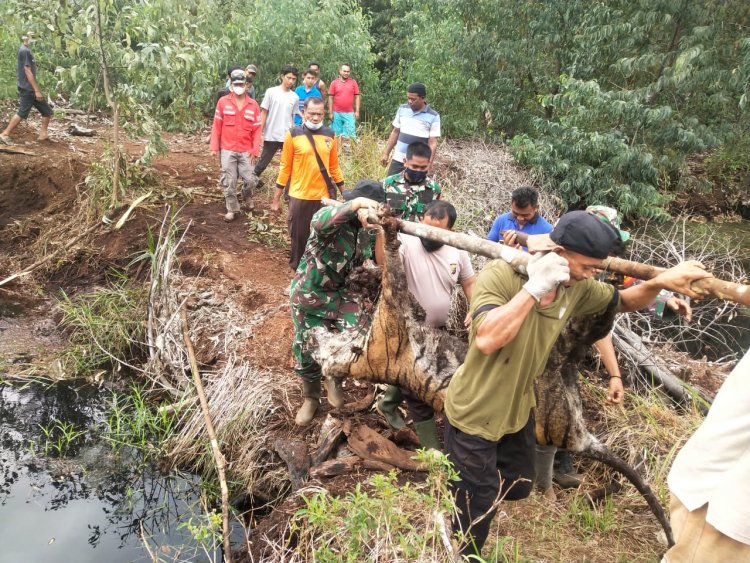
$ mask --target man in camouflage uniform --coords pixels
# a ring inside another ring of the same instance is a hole
[[[348,274],[367,259],[375,257],[377,262],[381,262],[383,249],[382,228],[366,224],[368,212],[385,202],[385,194],[378,182],[361,181],[353,189],[342,192],[346,203],[321,208],[311,219],[311,234],[291,285],[290,300],[295,335],[292,349],[296,362],[295,371],[302,379],[304,402],[294,420],[300,427],[311,422],[319,405],[321,390],[321,368],[312,358],[311,329],[321,326],[330,331],[342,331],[357,324],[360,316],[360,308],[350,295],[345,285]],[[343,405],[344,399],[339,379],[326,378],[326,386],[329,402],[335,409]]]
[[[404,164],[405,168],[402,172],[386,177],[383,182],[383,187],[386,193],[386,201],[397,215],[407,220],[420,220],[424,213],[425,206],[432,201],[441,199],[441,189],[438,183],[427,176],[427,172],[432,154],[430,147],[424,142],[418,141],[408,145]]]
[[[427,177],[427,171],[429,167],[432,154],[430,147],[425,142],[417,141],[408,145],[404,162],[405,167],[402,172],[386,177],[383,182],[383,187],[386,193],[386,201],[396,215],[406,220],[415,221],[421,221],[426,207],[432,200],[441,200],[441,189],[438,183]],[[395,430],[405,427],[405,422],[398,412],[398,407],[405,398],[397,386],[388,385],[382,397],[375,406],[380,413]]]

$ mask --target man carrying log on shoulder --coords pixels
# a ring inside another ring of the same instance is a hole
[[[526,498],[531,492],[535,466],[534,381],[544,370],[553,345],[570,318],[599,314],[611,307],[623,313],[638,310],[651,303],[663,288],[698,298],[690,283],[712,276],[696,261],[687,261],[639,285],[620,291],[593,278],[599,265],[620,242],[619,232],[583,210],[564,214],[550,234],[529,236],[528,247],[537,253],[527,266],[528,276],[519,275],[507,264],[499,260],[489,263],[478,276],[471,305],[472,324],[467,355],[448,386],[445,405],[445,449],[461,480],[452,483],[458,511],[452,526],[466,536],[461,555],[480,554],[487,537],[498,499],[515,500]]]
[[[385,193],[380,185],[373,181],[360,181],[353,189],[342,192],[346,203],[322,208],[313,215],[310,227],[311,233],[290,288],[290,301],[294,330],[293,353],[296,361],[295,370],[302,380],[304,401],[294,420],[297,425],[304,426],[311,422],[318,408],[321,392],[321,367],[313,360],[311,346],[311,331],[320,325],[330,331],[341,331],[358,324],[361,310],[346,288],[346,279],[353,269],[373,257],[378,264],[383,264],[383,227],[367,224],[369,210],[377,210],[380,204],[385,203]],[[343,406],[344,398],[340,380],[336,378],[325,378],[329,404],[336,408]]]

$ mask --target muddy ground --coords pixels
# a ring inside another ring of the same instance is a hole
[[[52,297],[62,291],[72,295],[104,283],[112,269],[126,269],[134,256],[145,249],[149,232],[158,232],[167,204],[177,208],[183,226],[191,225],[180,253],[180,269],[185,276],[200,278],[200,287],[221,288],[220,293],[234,295],[246,318],[260,317],[251,337],[243,341],[238,353],[255,365],[277,372],[287,401],[269,429],[269,444],[275,439],[305,441],[312,450],[320,425],[330,407],[324,402],[314,425],[300,431],[292,423],[295,408],[302,402],[291,367],[292,326],[284,290],[292,277],[287,264],[283,218],[269,214],[270,188],[258,194],[254,216],[242,216],[230,224],[221,220],[225,211],[221,190],[217,187],[218,165],[208,150],[205,132],[195,135],[166,135],[169,152],[153,162],[160,186],[155,197],[137,209],[122,231],[94,233],[28,276],[0,288],[0,370],[19,373],[34,366],[49,365],[52,377],[65,376],[53,360],[65,343],[65,336],[57,329]],[[4,242],[0,255],[0,279],[34,262],[42,253],[54,250],[76,233],[60,233],[61,226],[71,231],[70,219],[76,215],[75,203],[90,165],[102,158],[109,130],[106,122],[87,123],[98,132],[94,138],[72,137],[64,133],[68,120],[53,120],[50,142],[36,143],[33,117],[29,125],[21,125],[13,139],[24,153],[0,152],[0,234]],[[644,561],[656,560],[663,547],[659,539],[659,528],[642,500],[623,508],[616,531],[593,536],[587,532],[564,541],[546,528],[546,518],[563,518],[575,492],[560,492],[561,500],[551,506],[536,496],[524,502],[506,504],[498,521],[499,534],[516,537],[522,557],[543,561],[610,561],[612,553],[605,548],[614,545]],[[303,503],[299,497],[291,496],[275,510],[257,516],[251,551],[259,547],[263,533],[279,539],[291,514]],[[348,491],[372,473],[362,468],[353,474],[319,483],[334,494]],[[351,416],[388,437],[393,437],[381,419],[370,408]],[[194,343],[204,366],[222,361],[207,341]],[[347,383],[349,401],[362,400],[370,388]],[[126,145],[130,163],[141,154],[145,143],[134,139]],[[407,433],[398,436],[399,446],[414,448],[414,435]],[[132,267],[128,274],[145,282],[148,273],[142,268]],[[420,473],[403,473],[401,479],[421,480]],[[265,185],[273,186],[273,169],[264,174]]]

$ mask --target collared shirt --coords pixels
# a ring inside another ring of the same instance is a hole
[[[433,327],[444,327],[448,322],[453,292],[456,285],[474,277],[474,271],[467,252],[445,244],[433,252],[425,251],[421,238],[401,233],[398,236],[400,242],[399,251],[403,264],[409,290],[425,311],[425,325]]]
[[[723,534],[739,542],[750,545],[750,479],[750,408],[750,352],[746,352],[744,356],[729,375],[718,392],[704,421],[676,456],[667,479],[670,490],[690,512],[708,504],[705,520]]]
[[[409,183],[405,176],[405,171],[385,178],[383,182],[383,187],[386,194],[386,201],[401,218],[408,220],[414,220],[422,216],[426,205],[432,201],[441,199],[441,189],[438,183],[428,177],[421,183]]]
[[[316,85],[312,86],[308,91],[304,85],[300,85],[295,89],[295,93],[296,93],[299,99],[299,109],[300,113],[304,113],[304,103],[307,98],[314,97],[318,97],[322,99],[322,95],[320,91]],[[294,115],[294,122],[297,127],[302,124],[302,118],[298,115]]]
[[[507,230],[512,230],[530,235],[543,234],[549,233],[553,230],[553,226],[538,213],[534,217],[532,220],[526,222],[523,227],[519,227],[518,223],[511,211],[497,217],[486,237],[487,239],[498,243],[502,238],[501,232]],[[524,246],[523,250],[528,250]]]
[[[354,97],[360,95],[358,83],[352,77],[344,81],[339,77],[332,82],[328,90],[328,95],[333,98],[333,112],[342,113],[350,113],[354,112]]]
[[[414,112],[408,103],[399,106],[392,124],[394,128],[398,128],[400,131],[392,160],[399,162],[404,162],[408,145],[414,142],[421,141],[427,143],[430,138],[437,138],[441,136],[440,121],[440,117],[438,113],[427,104],[418,112]]]
[[[317,151],[333,182],[338,185],[343,183],[344,179],[339,163],[336,138],[332,129],[324,127],[312,132],[303,125],[287,131],[281,154],[281,163],[277,180],[278,185],[285,186],[289,180],[289,196],[297,199],[310,200],[319,200],[325,197],[330,197],[329,190],[325,180],[322,175],[311,143],[308,134],[312,134]]]
[[[219,99],[216,107],[210,142],[210,150],[214,151],[223,150],[238,152],[247,152],[255,156],[260,155],[261,133],[260,123],[261,119],[260,110],[256,101],[245,95],[246,102],[242,109],[238,108],[233,94],[229,94]]]

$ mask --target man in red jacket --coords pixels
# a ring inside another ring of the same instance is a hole
[[[236,192],[236,187],[238,176],[243,178],[242,196],[249,211],[254,208],[252,193],[258,179],[253,175],[249,155],[259,157],[261,140],[261,113],[257,102],[246,94],[246,76],[242,69],[232,71],[230,93],[219,99],[216,108],[210,143],[210,150],[215,157],[220,151],[221,173],[219,183],[223,187],[227,212],[224,217],[224,221],[231,222],[240,210]]]

